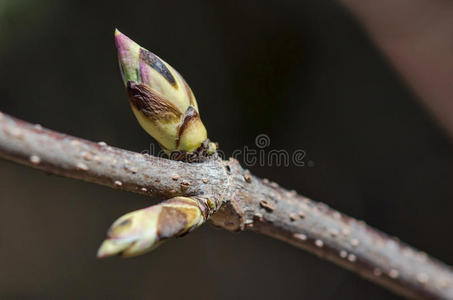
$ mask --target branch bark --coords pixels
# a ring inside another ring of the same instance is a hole
[[[54,174],[78,179],[132,192],[144,194],[160,199],[166,199],[177,196],[207,196],[217,202],[219,209],[210,219],[211,224],[232,231],[251,230],[271,236],[306,250],[356,273],[400,295],[415,299],[453,299],[453,271],[449,266],[365,224],[330,208],[322,203],[313,201],[294,192],[286,190],[273,182],[255,177],[241,167],[236,160],[223,161],[217,158],[202,163],[192,164],[174,161],[141,154],[109,146],[104,143],[95,143],[49,130],[0,113],[0,157]]]

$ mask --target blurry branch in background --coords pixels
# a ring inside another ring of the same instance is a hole
[[[437,119],[440,124],[445,128],[451,137],[453,137],[453,89],[452,79],[453,61],[453,1],[433,0],[428,1],[422,0],[401,1],[387,0],[376,1],[372,0],[341,0],[357,17],[367,30],[380,49],[385,53],[392,64],[425,105]]]
[[[364,222],[353,219],[325,205],[284,189],[277,184],[268,180],[255,177],[245,170],[234,160],[224,161],[214,157],[202,163],[187,163],[164,159],[132,152],[109,146],[103,142],[95,143],[49,130],[0,113],[0,157],[50,173],[78,179],[114,188],[168,200],[154,206],[125,215],[115,222],[98,254],[100,256],[119,254],[127,256],[139,254],[155,247],[165,239],[183,235],[208,220],[213,225],[232,231],[250,230],[277,238],[350,270],[398,294],[414,299],[453,299],[453,272],[447,265],[393,238],[370,227]]]

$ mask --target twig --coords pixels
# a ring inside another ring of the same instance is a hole
[[[221,206],[219,211],[211,217],[210,222],[214,225],[233,231],[248,229],[271,236],[297,246],[348,269],[398,294],[414,299],[453,299],[453,272],[450,267],[409,246],[374,229],[359,221],[338,212],[321,203],[313,201],[280,187],[275,183],[252,176],[234,160],[224,161],[216,159],[197,164],[183,163],[132,152],[108,146],[104,143],[95,143],[55,132],[11,117],[0,113],[0,157],[52,173],[163,199],[179,196],[210,196]]]

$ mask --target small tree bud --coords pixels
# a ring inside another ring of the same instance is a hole
[[[102,244],[98,251],[97,256],[101,258],[109,256],[118,255],[129,257],[139,255],[149,251],[155,248],[167,239],[180,236],[198,227],[206,221],[208,214],[208,209],[204,203],[192,198],[184,197],[175,197],[156,205],[129,213],[121,217],[115,221],[108,232],[108,237]]]

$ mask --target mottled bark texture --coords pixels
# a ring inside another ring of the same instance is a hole
[[[79,179],[119,189],[148,195],[162,200],[178,196],[197,196],[211,199],[216,203],[209,208],[217,211],[210,217],[210,224],[232,231],[249,230],[268,235],[297,246],[348,269],[398,294],[415,299],[453,299],[453,271],[449,266],[385,234],[367,226],[365,222],[356,220],[336,211],[321,203],[315,202],[292,191],[287,191],[275,183],[254,177],[235,160],[223,161],[217,158],[200,163],[184,163],[136,153],[109,146],[104,143],[95,143],[52,131],[11,117],[0,113],[0,157],[7,159],[51,173]]]

